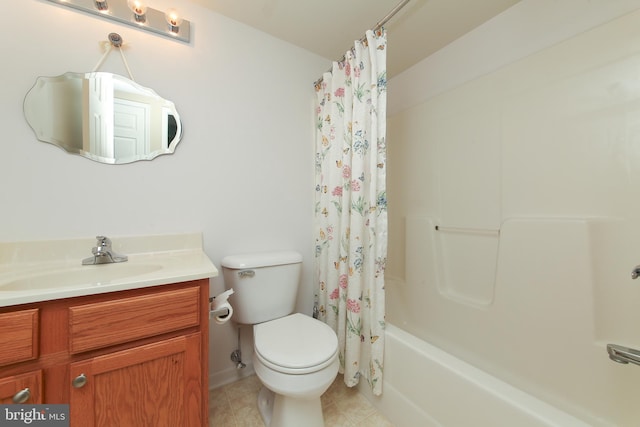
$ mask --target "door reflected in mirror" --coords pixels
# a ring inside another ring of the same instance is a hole
[[[113,164],[129,163],[141,160],[151,160],[159,155],[173,153],[182,136],[182,125],[177,111],[173,103],[162,98],[151,89],[142,86],[122,76],[104,72],[70,73],[53,77],[39,77],[24,99],[24,113],[27,121],[40,141],[54,144],[73,154],[78,154],[98,162]]]

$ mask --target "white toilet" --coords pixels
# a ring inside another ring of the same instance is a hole
[[[318,320],[300,313],[293,314],[301,270],[302,257],[299,253],[287,251],[226,256],[221,262],[226,288],[234,288],[234,294],[229,298],[234,310],[233,318],[237,323],[253,325],[254,343],[253,366],[263,386],[258,396],[258,405],[265,424],[270,427],[324,427],[320,397],[329,387],[337,375],[339,363],[337,356],[338,343],[336,334],[329,326]]]

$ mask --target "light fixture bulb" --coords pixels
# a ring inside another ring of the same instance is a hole
[[[133,13],[135,21],[139,23],[143,23],[146,22],[146,18],[147,6],[142,1],[138,0],[127,0],[127,4]]]
[[[95,7],[99,10],[99,11],[104,12],[108,11],[108,5],[107,0],[94,0]]]
[[[179,33],[179,28],[183,21],[183,19],[175,9],[168,9],[165,14],[165,18],[168,24],[169,24],[169,28],[172,33]]]

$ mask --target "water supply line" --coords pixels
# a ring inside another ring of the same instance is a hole
[[[240,370],[246,367],[246,364],[242,362],[241,343],[241,333],[240,335],[241,328],[242,327],[238,326],[237,331],[237,349],[232,352],[230,356],[231,361],[235,363],[236,365],[236,369]]]

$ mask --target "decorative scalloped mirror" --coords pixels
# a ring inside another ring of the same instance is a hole
[[[142,86],[122,76],[104,72],[74,73],[70,72],[56,77],[39,77],[33,87],[26,96],[24,103],[24,113],[27,121],[40,141],[54,144],[70,153],[77,154],[102,163],[113,164],[129,163],[141,160],[151,160],[159,155],[173,153],[182,136],[182,125],[177,111],[173,103],[162,98],[151,89]]]

